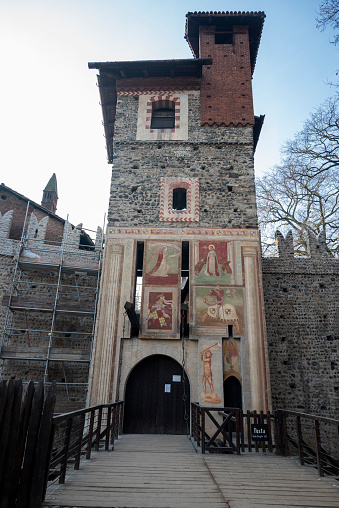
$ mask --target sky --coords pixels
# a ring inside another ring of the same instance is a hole
[[[43,189],[54,172],[57,176],[59,197],[57,214],[75,224],[82,223],[92,236],[98,225],[103,226],[109,198],[111,167],[107,162],[99,94],[96,84],[96,71],[88,69],[87,62],[191,58],[192,54],[184,37],[185,13],[195,11],[265,11],[266,18],[253,79],[254,105],[256,115],[266,115],[255,158],[256,175],[260,176],[279,162],[281,145],[300,130],[309,114],[329,96],[334,93],[328,82],[335,79],[335,72],[338,67],[338,49],[330,43],[332,32],[317,29],[315,20],[319,6],[319,0],[285,0],[173,1],[169,3],[146,0],[142,1],[102,0],[0,0],[0,48],[1,61],[0,96],[0,182],[38,203],[41,202]]]

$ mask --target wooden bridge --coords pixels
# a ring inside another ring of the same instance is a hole
[[[283,410],[276,411],[273,415],[253,412],[244,413],[236,408],[202,407],[198,404],[191,403],[190,436],[129,434],[122,435],[123,401],[83,409],[53,417],[56,394],[55,382],[45,397],[43,382],[35,386],[32,381],[28,386],[24,396],[21,381],[12,381],[0,383],[0,508],[78,507],[105,508],[161,508],[220,507],[243,508],[280,507],[339,507],[338,420]]]
[[[248,453],[240,455],[211,454],[203,455],[195,451],[189,439],[185,436],[153,435],[122,435],[116,443],[114,451],[101,452],[92,454],[91,460],[82,463],[79,471],[71,470],[67,476],[64,485],[55,484],[48,488],[44,506],[85,507],[204,508],[214,508],[229,507],[234,508],[293,507],[326,507],[339,508],[339,483],[329,478],[318,478],[317,469],[301,467],[294,458],[277,456],[270,453]]]

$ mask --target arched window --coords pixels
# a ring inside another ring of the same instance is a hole
[[[174,189],[173,190],[173,210],[185,210],[187,207],[187,189],[183,188],[176,188]]]
[[[174,129],[175,125],[175,106],[174,102],[166,100],[157,101],[153,103],[152,108],[151,129]]]

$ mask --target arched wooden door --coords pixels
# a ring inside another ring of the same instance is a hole
[[[242,409],[242,391],[241,384],[237,378],[233,376],[229,376],[224,382],[224,406],[229,407]]]
[[[187,376],[185,376],[185,392],[187,396],[186,405],[183,399],[184,389],[182,379],[182,366],[172,358],[162,355],[152,355],[141,361],[131,372],[127,382],[125,394],[124,424],[123,429],[125,433],[150,434],[186,434],[187,430],[184,416],[186,407],[187,414],[190,415],[190,390]]]

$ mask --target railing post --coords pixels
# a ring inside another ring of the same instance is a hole
[[[247,410],[247,425],[248,443],[248,451],[251,452],[252,452],[252,443],[251,426],[251,415],[249,410]]]
[[[201,444],[201,424],[202,426],[201,418],[201,414],[202,412],[200,407],[197,407],[196,412],[197,410],[197,445],[200,446]]]
[[[277,412],[278,426],[279,446],[279,453],[282,457],[286,455],[285,450],[284,431],[284,426],[283,415],[282,411],[278,410]]]
[[[105,451],[108,451],[109,449],[109,443],[111,428],[111,422],[112,410],[111,406],[109,406],[107,412],[106,433],[105,440]]]
[[[115,435],[115,431],[116,413],[116,405],[113,406],[112,414],[111,431],[111,442],[112,450],[114,450]]]
[[[194,440],[195,422],[195,408],[192,403],[191,406],[191,413],[192,417],[191,428],[190,438]]]
[[[91,453],[92,442],[93,432],[94,422],[95,410],[91,410],[90,423],[89,429],[88,436],[87,446],[86,459],[90,459]]]
[[[77,470],[79,469],[80,465],[81,452],[83,436],[83,432],[85,421],[85,414],[84,412],[81,416],[79,429],[79,433],[77,451],[75,457],[75,462],[74,469]]]
[[[264,423],[264,417],[263,410],[261,410],[260,413],[260,424],[263,425]],[[266,452],[266,444],[264,439],[262,442],[262,451],[265,452]]]
[[[279,455],[281,455],[279,440],[279,428],[278,417],[278,413],[276,410],[274,413],[274,434],[276,453]]]
[[[243,412],[241,409],[239,413],[240,423],[241,441],[241,449],[244,454],[245,451],[245,447],[244,430],[244,417]]]
[[[324,476],[324,473],[322,465],[322,460],[321,441],[320,432],[319,421],[315,419],[314,424],[315,429],[316,445],[316,450],[317,464],[319,476],[322,477]]]
[[[98,416],[96,434],[95,447],[95,451],[99,452],[100,438],[101,427],[102,417],[102,407],[100,407],[98,412]]]
[[[253,418],[254,424],[258,424],[258,419],[257,412],[255,409],[253,412],[254,417],[253,415]],[[258,452],[259,452],[258,442],[255,439],[255,451]]]
[[[122,434],[123,430],[123,416],[124,412],[123,409],[123,404],[121,401],[119,404],[119,420],[118,437]]]
[[[236,451],[237,455],[240,455],[240,414],[239,414],[240,412],[238,408],[236,411]]]
[[[297,439],[298,449],[300,464],[303,465],[304,465],[304,459],[303,450],[302,437],[301,420],[300,416],[297,416],[296,418],[297,434]]]
[[[62,484],[65,482],[66,471],[67,467],[68,452],[69,448],[70,440],[72,425],[73,421],[71,417],[67,421],[66,429],[65,434],[64,444],[62,452],[62,456],[60,472],[59,483]]]
[[[284,444],[285,456],[288,456],[289,454],[288,436],[287,427],[287,417],[286,413],[283,413],[283,426]]]
[[[201,424],[202,430],[202,437],[201,448],[202,454],[205,454],[205,412],[203,408],[201,410],[201,420],[202,426]]]
[[[267,411],[267,417],[268,435],[268,449],[271,453],[273,451],[272,442],[272,433],[271,416],[270,411]]]

